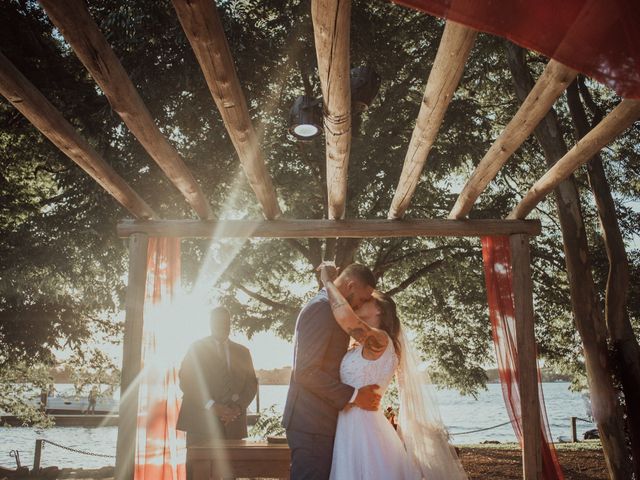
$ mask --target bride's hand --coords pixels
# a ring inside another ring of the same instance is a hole
[[[337,269],[335,263],[332,261],[323,261],[318,267],[317,269],[320,273],[321,280],[325,285],[329,281],[333,281],[338,275]]]
[[[349,403],[341,410],[344,412],[346,412],[350,410],[356,406],[354,403]]]

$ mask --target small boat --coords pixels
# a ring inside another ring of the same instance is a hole
[[[99,415],[118,414],[119,402],[112,397],[103,395],[98,397],[96,403],[94,412],[88,413],[89,402],[87,396],[83,397],[71,395],[48,395],[46,403],[45,412],[49,414],[68,415],[94,414]],[[40,397],[30,400],[35,407],[40,405]]]

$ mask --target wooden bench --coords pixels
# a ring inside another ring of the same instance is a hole
[[[218,480],[223,477],[250,478],[277,478],[288,479],[290,470],[290,452],[288,444],[272,444],[265,442],[253,442],[245,440],[226,440],[210,446],[202,447],[189,447],[187,453],[187,462],[191,464],[193,475],[193,480]]]

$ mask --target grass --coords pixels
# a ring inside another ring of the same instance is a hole
[[[602,448],[601,444],[599,440],[584,440],[576,443],[555,443],[556,450],[560,452],[581,451],[600,451]],[[517,443],[501,443],[499,444],[456,444],[461,450],[468,449],[505,450],[520,450],[520,445]]]

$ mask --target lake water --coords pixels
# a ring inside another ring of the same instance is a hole
[[[440,407],[443,420],[452,435],[453,442],[458,444],[477,443],[486,440],[496,440],[502,442],[514,442],[515,438],[511,424],[482,432],[459,435],[455,434],[492,426],[508,421],[500,385],[496,384],[488,384],[488,390],[481,393],[477,399],[462,396],[455,390],[437,390],[436,394]],[[42,438],[74,448],[106,455],[114,455],[117,435],[117,427],[88,428],[80,427],[55,427],[43,430],[18,427],[1,427],[0,432],[0,466],[15,467],[15,460],[8,455],[11,450],[19,450],[22,464],[28,466],[32,465],[35,439]],[[567,383],[544,383],[543,387],[549,422],[554,440],[561,436],[569,437],[570,433],[570,416],[586,417],[584,404],[580,395],[569,391]],[[45,445],[42,457],[42,465],[47,466],[95,468],[114,464],[114,459],[75,454],[51,445]],[[287,386],[277,385],[261,385],[260,390],[261,410],[273,405],[276,411],[282,412],[286,396]],[[578,434],[580,439],[585,431],[594,428],[593,424],[578,422]],[[255,410],[255,404],[249,409]]]

